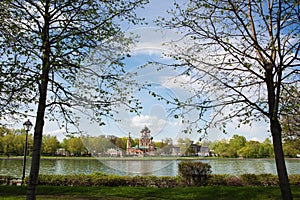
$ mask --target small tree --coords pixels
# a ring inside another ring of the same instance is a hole
[[[178,173],[184,183],[188,185],[194,185],[198,186],[202,185],[206,185],[210,174],[211,174],[211,167],[208,163],[196,162],[187,161],[183,161],[178,164]]]

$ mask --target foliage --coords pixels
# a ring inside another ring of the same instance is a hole
[[[24,149],[26,133],[24,130],[17,130],[1,127],[0,130],[0,153],[9,157],[10,156],[17,156],[24,155]],[[32,146],[33,140],[32,135],[29,134],[28,137],[28,147],[29,153],[32,148]]]
[[[292,157],[294,158],[300,155],[300,142],[299,138],[297,139],[290,138],[286,138],[284,141],[283,146],[284,153],[286,157]]]
[[[123,20],[136,25],[143,19],[136,17],[135,10],[149,1],[145,0],[137,0],[133,1],[121,0],[110,1],[72,0],[54,1],[50,0],[42,1],[5,0],[0,2],[0,7],[6,9],[0,16],[0,54],[2,59],[0,64],[1,96],[2,98],[2,82],[6,83],[4,94],[11,94],[11,91],[20,90],[27,95],[18,95],[11,97],[11,102],[18,102],[25,107],[17,110],[27,116],[27,112],[35,112],[36,119],[34,131],[34,141],[27,199],[35,199],[39,171],[43,132],[46,114],[49,120],[56,120],[67,132],[73,130],[68,127],[78,128],[80,116],[78,113],[84,113],[90,120],[94,120],[100,125],[104,125],[102,120],[104,116],[112,117],[118,105],[123,105],[131,111],[137,111],[140,103],[130,95],[133,83],[131,79],[132,75],[126,74],[122,61],[128,52],[129,45],[133,43],[132,38],[126,38],[120,24]],[[11,96],[5,97],[0,103],[2,112],[2,103]]]
[[[195,154],[194,150],[191,148],[191,144],[194,142],[192,141],[188,138],[179,138],[177,141],[177,143],[180,148],[180,150],[181,154],[186,156],[193,155]]]
[[[194,185],[198,186],[203,185],[207,185],[207,182],[211,173],[211,167],[208,163],[196,162],[187,161],[183,161],[178,164],[178,174],[179,176],[185,184],[190,185]]]
[[[85,145],[84,145],[82,140],[80,139],[82,138],[76,137],[71,137],[67,139],[65,138],[63,142],[63,146],[65,147],[68,152],[70,152],[71,155],[79,156],[83,153],[87,151]]]
[[[291,185],[293,185],[300,186],[300,174],[291,174],[289,177],[289,178]]]
[[[260,175],[254,174],[244,174],[240,176],[243,183],[243,185],[250,186],[273,186],[278,185],[278,177],[276,175],[268,174],[258,174]]]
[[[273,154],[273,149],[271,141],[267,138],[266,138],[264,142],[252,141],[248,141],[242,136],[234,135],[229,141],[225,139],[211,143],[209,147],[214,154],[221,157],[230,157],[235,158],[233,157],[255,158],[268,158],[273,157],[274,153]]]
[[[60,146],[60,143],[56,137],[57,136],[53,136],[47,135],[43,137],[43,139],[42,152],[40,152],[44,155],[53,155],[51,156],[55,155],[55,154],[57,150]]]
[[[225,132],[227,123],[234,120],[239,122],[238,127],[245,124],[252,124],[253,122],[267,119],[270,124],[270,131],[272,135],[274,155],[283,199],[292,199],[282,145],[282,127],[281,116],[292,114],[284,109],[284,100],[293,97],[293,93],[289,93],[290,85],[295,86],[296,91],[299,91],[300,78],[299,73],[300,26],[299,9],[299,2],[290,0],[284,1],[250,1],[230,0],[218,1],[204,0],[200,1],[190,0],[184,5],[174,2],[174,8],[169,11],[171,17],[158,19],[158,24],[165,28],[174,29],[183,35],[182,40],[171,45],[175,48],[166,54],[177,61],[171,66],[177,68],[181,67],[182,77],[191,81],[186,82],[194,87],[190,87],[193,93],[184,100],[176,98],[167,101],[173,104],[176,109],[184,109],[182,116],[190,110],[198,110],[197,118],[190,123],[188,128],[195,128],[198,132],[205,131],[212,127],[218,127]],[[281,95],[285,91],[286,96]]]
[[[183,182],[180,177],[174,177],[164,176],[160,177],[154,176],[129,176],[109,175],[99,172],[94,173],[86,175],[82,174],[72,175],[40,175],[39,182],[40,185],[57,186],[85,186],[83,187],[107,186],[122,187],[120,186],[141,187],[171,188],[177,187],[176,188],[180,187],[193,186],[199,185],[198,183],[192,184],[192,185],[186,182]],[[210,186],[244,186],[242,187],[251,186],[278,186],[278,179],[276,175],[268,174],[243,174],[238,176],[223,174],[210,174],[205,185]],[[289,176],[291,185],[298,186],[300,185],[300,174],[293,174]],[[12,180],[16,180],[16,178],[11,176],[0,176],[0,185],[8,185]],[[26,177],[24,182],[28,182],[28,177]]]
[[[166,188],[171,187],[175,187],[179,186],[177,177],[167,177],[145,176],[129,176],[109,175],[102,173],[97,172],[92,174],[86,175],[81,174],[77,175],[40,175],[39,180],[39,185],[65,186],[122,186],[145,187],[164,187]]]
[[[102,135],[95,137],[91,137],[83,136],[79,138],[73,137],[67,137],[60,143],[55,136],[45,135],[43,138],[42,155],[53,156],[58,148],[62,147],[72,155],[80,156],[88,151],[95,156],[99,156],[99,153],[103,154],[110,148],[118,148],[122,150],[126,150],[127,137],[120,138],[116,137],[115,144],[111,142],[107,136]],[[218,141],[210,142],[209,145],[210,150],[217,156],[224,157],[233,157],[256,158],[266,158],[273,157],[273,148],[270,140],[267,138],[264,142],[250,141],[245,140],[243,136],[235,135],[229,141],[224,139]],[[25,130],[17,130],[0,127],[0,154],[10,156],[12,155],[17,156],[23,155],[25,136]],[[296,157],[300,152],[300,141],[292,139],[285,139],[283,146],[284,152],[287,157]],[[163,142],[156,142],[154,146],[162,148],[158,152],[163,153],[170,154],[173,146],[167,139]],[[29,153],[32,148],[33,138],[29,133],[28,140]],[[188,146],[184,143],[180,143],[185,151]],[[243,145],[235,145],[240,142],[237,138],[241,139]],[[182,138],[178,141],[185,141]],[[189,143],[192,141],[188,140],[186,141]],[[187,150],[185,154],[189,154]],[[133,139],[131,144],[134,144]]]
[[[289,87],[288,85],[288,90],[284,90],[282,95],[283,97],[282,110],[284,111],[281,120],[283,127],[282,126],[283,132],[283,138],[286,140],[296,140],[300,138],[300,95],[299,88],[295,85],[290,85]]]
[[[2,175],[0,175],[0,185],[9,185],[10,181],[16,179],[12,176]]]

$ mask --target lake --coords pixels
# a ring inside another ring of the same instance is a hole
[[[102,159],[69,159],[60,158],[56,159],[41,159],[40,174],[90,174],[96,172],[103,172],[108,174],[129,175],[144,175],[167,176],[176,176],[178,171],[178,164],[181,160],[162,160],[152,159],[128,160],[118,159],[114,160]],[[225,174],[238,175],[248,173],[260,174],[265,173],[277,174],[274,159],[201,159],[202,162],[209,163],[212,167],[212,174]],[[22,177],[22,167],[23,159],[0,159],[0,175],[10,175],[16,177]],[[300,174],[300,159],[285,159],[289,174]],[[31,160],[27,160],[26,175],[29,175]]]

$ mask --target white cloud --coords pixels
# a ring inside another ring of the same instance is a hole
[[[136,29],[132,29],[128,31],[128,36],[131,32],[132,33],[139,36],[138,43],[132,48],[132,52],[136,55],[137,54],[148,54],[150,55],[157,54],[162,56],[162,58],[165,58],[162,53],[165,53],[170,51],[170,46],[167,45],[167,41],[168,42],[172,40],[177,40],[179,37],[179,35],[173,31],[169,30],[161,30],[163,29],[158,30],[158,27],[141,27]]]
[[[50,131],[46,129],[44,133],[44,135],[47,135],[56,136],[59,141],[62,141],[65,137],[65,131],[64,129],[60,129],[52,130]]]

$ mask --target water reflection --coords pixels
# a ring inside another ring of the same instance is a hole
[[[40,174],[90,174],[96,172],[103,172],[108,174],[129,175],[144,175],[167,176],[176,176],[178,172],[178,163],[181,161],[175,160],[101,160],[101,161],[94,159],[42,159],[41,161]],[[276,167],[273,159],[244,159],[240,160],[236,159],[213,159],[209,160],[200,160],[203,162],[209,163],[212,167],[213,174],[229,174],[238,175],[248,173],[260,174],[261,173],[267,173],[276,174]],[[9,175],[17,177],[22,177],[22,159],[0,159],[0,175]],[[300,174],[300,169],[299,167],[300,159],[287,159],[286,162],[289,174]],[[29,175],[31,161],[29,159],[26,166],[26,175]]]
[[[108,160],[106,161],[99,161],[101,162],[108,168],[110,168],[119,172],[118,174],[135,175],[164,175],[164,173],[170,174],[169,170],[174,173],[174,164],[175,164],[174,160],[170,161],[152,160],[134,160],[136,161],[130,160]]]
[[[276,168],[274,160],[270,159],[240,159],[242,160],[234,159],[220,159],[216,160],[210,160],[208,163],[212,166],[212,170],[214,174],[233,174],[238,175],[248,173],[256,174],[267,173],[276,174]],[[295,170],[292,172],[300,172],[299,170]],[[299,160],[298,163],[300,162]]]

